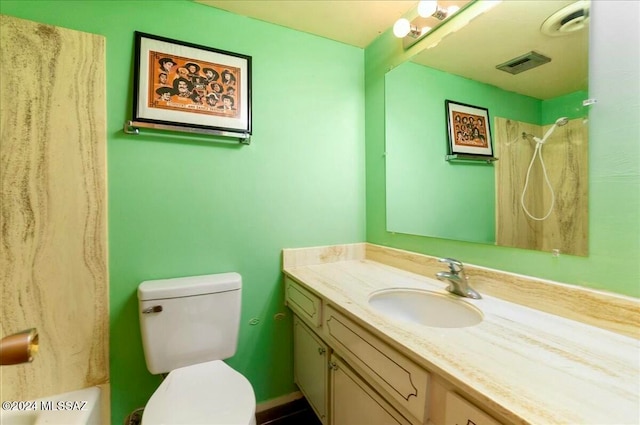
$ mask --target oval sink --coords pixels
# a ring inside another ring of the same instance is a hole
[[[369,304],[376,310],[392,319],[434,327],[449,328],[458,328],[476,325],[483,320],[482,312],[473,306],[450,296],[425,290],[409,289],[398,289],[394,288],[375,292],[370,295]]]

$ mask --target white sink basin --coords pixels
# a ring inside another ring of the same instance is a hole
[[[369,300],[369,305],[379,312],[395,320],[414,323],[432,327],[449,328],[458,328],[476,325],[483,320],[482,312],[475,307],[453,296],[441,294],[425,290],[403,288],[401,289],[395,288],[378,291],[371,294]]]
[[[81,390],[60,394],[31,401],[14,406],[15,410],[4,410],[0,411],[0,425],[7,425],[99,425],[101,420],[100,397],[101,390],[97,387],[90,387]]]

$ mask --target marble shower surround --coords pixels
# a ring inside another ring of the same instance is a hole
[[[108,418],[109,341],[107,242],[106,117],[106,39],[102,36],[0,15],[2,57],[12,59],[0,61],[1,105],[0,109],[2,141],[0,145],[2,178],[0,183],[2,211],[2,242],[0,246],[2,302],[0,313],[3,336],[34,327],[39,331],[39,351],[32,363],[3,367],[0,375],[3,400],[31,400],[102,384],[103,412]]]

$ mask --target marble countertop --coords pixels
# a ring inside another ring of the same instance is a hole
[[[388,288],[425,289],[448,295],[443,282],[370,260],[362,259],[311,265],[285,266],[284,272],[339,309],[352,315],[365,327],[398,347],[427,370],[440,376],[514,423],[549,424],[640,424],[640,340],[486,295],[481,300],[463,299],[483,312],[484,318],[480,324],[464,328],[435,328],[389,319],[369,306],[368,299],[371,292]]]

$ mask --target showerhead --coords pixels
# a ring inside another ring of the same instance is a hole
[[[568,119],[567,117],[560,117],[562,118],[558,118],[555,123],[558,126],[563,126],[567,124],[569,120]]]

